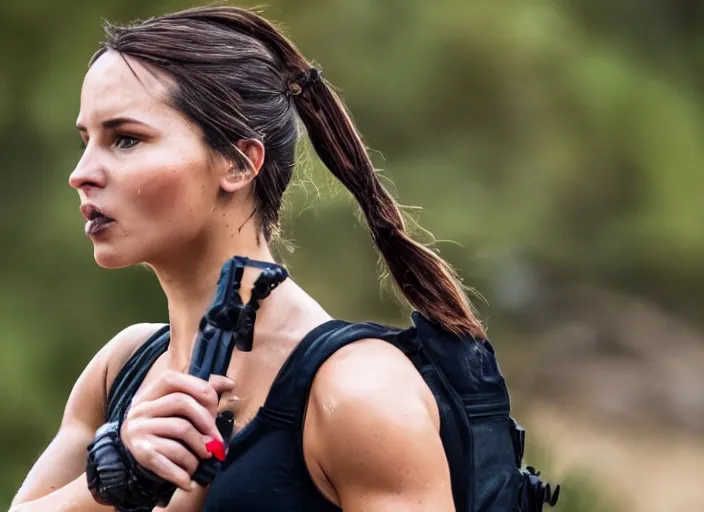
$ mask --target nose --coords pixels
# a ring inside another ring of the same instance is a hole
[[[106,183],[106,173],[104,169],[101,165],[95,154],[89,153],[90,149],[87,149],[84,153],[73,172],[70,174],[68,182],[71,187],[77,190],[83,190],[84,192],[91,188],[104,188]]]

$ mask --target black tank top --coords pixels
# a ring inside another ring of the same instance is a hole
[[[373,323],[351,323],[339,320],[331,320],[311,330],[291,353],[276,377],[265,402],[251,421],[231,439],[223,468],[211,486],[203,508],[204,512],[222,512],[234,510],[238,512],[331,512],[341,510],[320,493],[311,478],[304,462],[302,436],[305,410],[313,378],[320,366],[338,349],[352,342],[367,338],[375,338],[393,341],[402,331]],[[116,377],[108,398],[108,419],[113,422],[123,413],[153,363],[167,348],[169,340],[168,325],[147,340],[127,362]]]

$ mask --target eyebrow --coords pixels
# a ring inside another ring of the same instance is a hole
[[[124,124],[138,124],[144,126],[149,126],[144,123],[135,119],[127,117],[119,117],[111,119],[102,122],[102,127],[106,129],[113,129],[118,127]],[[76,126],[79,131],[84,132],[88,130],[82,125],[77,124]]]

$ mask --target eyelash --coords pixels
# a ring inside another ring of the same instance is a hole
[[[130,149],[137,145],[139,141],[136,137],[125,135],[119,135],[115,137],[115,142],[116,146],[120,149]],[[119,141],[123,141],[124,140],[130,140],[134,142],[126,147],[122,147],[119,145]]]
[[[136,137],[125,135],[117,135],[114,142],[118,149],[130,149],[137,145],[140,141]],[[126,147],[121,147],[119,143],[125,140],[129,140],[133,142]],[[80,149],[84,152],[87,146],[87,143],[81,139],[80,144]]]

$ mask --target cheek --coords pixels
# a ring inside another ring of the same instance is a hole
[[[207,200],[208,192],[205,181],[199,178],[204,171],[197,166],[181,163],[177,166],[163,167],[149,171],[144,169],[139,178],[130,182],[130,194],[135,214],[140,217],[140,221],[161,226],[165,224],[171,224],[186,228],[195,224],[207,214],[208,204],[213,202]]]

